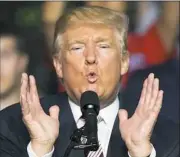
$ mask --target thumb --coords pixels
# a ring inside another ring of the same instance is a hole
[[[124,109],[120,109],[119,112],[118,117],[119,115],[119,121],[121,125],[125,120],[129,119],[128,118],[128,114],[126,110]]]
[[[55,105],[49,108],[51,109],[49,109],[50,117],[51,117],[58,120],[59,116],[59,112],[60,110],[58,106],[56,105]]]

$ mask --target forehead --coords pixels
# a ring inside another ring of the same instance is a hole
[[[115,29],[113,27],[105,25],[106,24],[102,24],[86,23],[80,23],[78,24],[77,24],[69,26],[64,34],[65,39],[69,42],[76,40],[86,40],[90,39],[97,40],[106,40],[113,41],[115,38]]]

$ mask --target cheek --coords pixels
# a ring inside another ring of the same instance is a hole
[[[80,77],[78,76],[82,76],[83,73],[84,61],[83,57],[78,56],[74,55],[68,55],[64,58],[63,63],[62,69],[64,78],[69,79],[74,79]]]
[[[18,74],[19,73],[18,70],[18,66],[17,68],[18,64],[18,60],[14,58],[9,58],[6,60],[1,60],[0,67],[0,71],[1,77],[0,75],[1,80],[1,84],[3,82],[7,84],[10,84],[12,81],[13,83],[13,81]]]
[[[121,63],[120,56],[121,55],[106,55],[108,56],[99,57],[99,61],[101,66],[100,67],[104,70],[102,71],[106,71],[106,73],[116,73],[120,72]]]
[[[120,68],[121,70],[120,66],[121,68],[120,61],[120,56],[116,55],[115,57],[114,55],[112,56],[104,57],[103,60],[100,61],[100,72],[102,76],[102,80],[103,78],[104,82],[109,83],[113,83],[113,82],[115,83],[120,80],[120,75],[121,71]]]

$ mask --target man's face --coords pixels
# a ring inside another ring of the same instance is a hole
[[[74,101],[79,102],[80,97],[82,93],[88,90],[94,91],[99,95],[100,101],[105,103],[115,96],[118,90],[119,86],[120,79],[120,75],[125,73],[127,70],[128,61],[128,57],[122,61],[121,50],[118,44],[114,29],[106,26],[102,24],[84,24],[80,24],[74,25],[68,28],[66,32],[63,35],[63,40],[64,42],[61,54],[59,54],[59,61],[55,60],[55,66],[58,76],[64,79],[64,84],[65,88],[69,95]]]
[[[8,36],[4,36],[0,37],[0,96],[8,95],[12,90],[20,85],[20,74],[25,70],[26,64],[24,64],[25,62],[24,63],[25,58],[21,56],[17,53],[16,44],[15,38]]]

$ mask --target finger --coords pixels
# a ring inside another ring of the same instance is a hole
[[[139,103],[137,107],[137,111],[139,109],[140,110],[143,106],[145,100],[146,90],[147,84],[147,80],[146,78],[143,84],[143,87],[140,98]]]
[[[56,105],[51,107],[50,106],[49,112],[51,117],[57,120],[59,119],[59,112],[60,110],[58,106]]]
[[[153,127],[155,124],[157,120],[157,118],[159,114],[160,110],[162,106],[163,95],[163,91],[161,89],[158,93],[158,96],[156,100],[156,105],[155,105],[150,113],[148,121],[149,127],[153,128]]]
[[[28,90],[26,95],[27,99],[27,102],[29,106],[29,107],[31,111],[32,104],[32,100],[30,94],[30,92]]]
[[[155,78],[157,79],[154,79],[152,92],[152,96],[149,104],[149,109],[152,109],[156,103],[155,103],[158,96],[159,88],[159,79]]]
[[[162,105],[163,91],[159,91],[158,96],[156,100],[156,104],[150,112],[147,112],[148,119],[147,117],[147,119],[144,123],[144,125],[143,123],[146,133],[148,133],[150,136],[152,132],[156,123],[159,112]]]
[[[145,98],[144,108],[146,111],[149,107],[149,103],[151,98],[152,92],[152,88],[154,79],[154,75],[152,72],[150,75],[149,73],[147,84],[147,86]]]
[[[31,101],[30,109],[33,117],[34,117],[38,116],[41,111],[43,111],[42,107],[39,101],[39,97],[38,94],[35,80],[34,76],[30,75],[29,77],[30,83],[30,88],[29,97]]]
[[[36,80],[35,80],[34,76],[30,75],[29,77],[30,81],[30,95],[33,103],[36,103],[41,104],[39,102],[39,98],[36,84]]]
[[[153,108],[153,111],[158,115],[162,106],[163,96],[163,92],[161,89],[158,93],[158,98],[157,96],[156,102]]]
[[[128,118],[128,114],[126,110],[124,109],[120,109],[118,114],[119,118],[120,125],[124,123],[123,122],[127,120]]]
[[[30,110],[27,98],[27,94],[28,90],[27,92],[28,88],[28,77],[26,73],[23,73],[22,76],[21,81],[20,96],[20,102],[21,108],[23,115],[25,115],[29,114]]]

